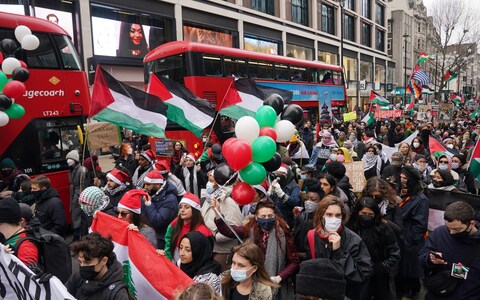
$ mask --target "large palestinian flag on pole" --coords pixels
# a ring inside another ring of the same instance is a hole
[[[236,103],[220,110],[219,113],[226,116],[236,119],[238,119],[244,116],[249,116],[253,117],[258,109],[263,106],[264,96],[261,90],[257,86],[253,79],[242,78],[234,81],[225,95],[223,102]]]
[[[207,100],[198,98],[187,88],[185,86],[174,81],[163,77],[159,78],[155,74],[151,73],[147,92],[161,98],[168,106],[167,115],[167,119],[172,121],[192,132],[198,137],[201,137],[204,129],[212,123],[215,113]]]
[[[451,152],[446,148],[437,140],[431,136],[429,136],[429,144],[430,154],[436,158],[438,158],[443,155],[446,155],[450,157],[453,157],[454,153]]]
[[[164,256],[158,256],[154,248],[143,235],[137,231],[127,230],[128,223],[111,216],[104,213],[98,212],[94,220],[91,228],[93,232],[97,232],[106,237],[111,236],[117,260],[123,265],[124,275],[124,281],[128,288],[132,296],[139,300],[148,299],[173,299],[176,292],[180,292],[188,286],[194,283],[192,279],[188,276]]]
[[[380,95],[372,90],[371,89],[370,98],[370,102],[373,103],[377,104],[381,106],[388,106],[390,103],[390,101]]]
[[[474,177],[478,180],[480,180],[480,142],[479,144],[480,139],[478,139],[474,149],[472,153],[471,159],[469,165],[469,170]]]
[[[112,123],[125,128],[130,129],[137,133],[155,137],[164,138],[165,134],[164,132],[167,122],[166,111],[167,113],[167,107],[159,97],[151,95],[117,80],[102,68],[98,65],[97,67],[89,116],[96,120]]]

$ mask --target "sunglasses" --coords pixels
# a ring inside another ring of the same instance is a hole
[[[123,218],[124,218],[129,215],[131,214],[131,212],[119,211],[118,210],[116,211],[117,215],[119,215]]]
[[[439,161],[440,164],[448,164],[448,161]]]

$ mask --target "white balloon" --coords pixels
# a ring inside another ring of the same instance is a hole
[[[30,34],[31,35],[27,35],[22,39],[21,44],[22,48],[26,50],[33,50],[37,49],[40,43],[39,39],[34,35]]]
[[[248,116],[244,116],[237,121],[235,127],[235,133],[237,138],[246,140],[250,145],[257,137],[258,137],[260,132],[260,128],[258,122],[252,117]]]
[[[10,75],[11,75],[14,70],[19,67],[21,67],[20,61],[13,57],[9,57],[5,59],[4,60],[2,63],[2,70],[5,74]]]
[[[32,35],[32,33],[30,29],[26,26],[22,25],[20,25],[15,28],[15,36],[18,41],[21,42],[25,36],[30,35]]]
[[[274,129],[275,130],[277,134],[277,138],[276,142],[282,143],[290,140],[293,135],[294,135],[295,131],[295,127],[290,121],[286,120],[280,120],[275,124]]]
[[[0,127],[7,125],[9,121],[9,118],[7,114],[2,111],[0,111]]]

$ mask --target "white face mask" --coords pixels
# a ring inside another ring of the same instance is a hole
[[[337,155],[335,154],[331,154],[329,158],[330,158],[331,161],[336,161],[337,157]]]
[[[324,227],[327,232],[337,232],[341,224],[342,221],[343,220],[335,217],[324,217],[323,219]]]
[[[451,149],[455,148],[454,147],[454,145],[453,144],[449,144],[445,146]]]
[[[447,170],[448,168],[448,164],[439,164],[438,169],[443,170]]]
[[[420,143],[413,143],[413,147],[416,148],[418,148],[420,145]]]
[[[320,203],[308,200],[304,202],[305,210],[308,213],[312,213],[316,211]]]
[[[73,166],[75,164],[75,160],[71,159],[67,159],[67,163],[69,167]]]
[[[452,169],[458,169],[460,166],[460,164],[456,162],[452,162]]]
[[[133,153],[133,149],[132,148],[128,148],[130,149],[127,149],[127,154],[131,155]]]

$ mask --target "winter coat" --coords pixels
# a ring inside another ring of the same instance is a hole
[[[72,218],[72,225],[73,229],[80,228],[81,224],[81,214],[82,212],[78,200],[80,194],[87,186],[86,177],[87,169],[78,163],[77,163],[72,170],[69,171],[68,176],[70,184],[70,210]]]
[[[255,278],[254,279],[252,283],[252,288],[248,298],[250,300],[272,300],[273,298],[272,293],[272,289],[271,287],[260,282]],[[231,293],[232,295],[232,290],[236,288],[237,283],[235,281],[233,287],[226,290],[225,298],[223,299],[230,299]]]
[[[130,178],[132,177],[135,171],[138,166],[138,162],[137,161],[133,155],[129,155],[127,159],[120,157],[116,160],[115,168],[121,168],[128,171],[128,176],[129,174]]]
[[[169,225],[175,218],[178,212],[178,204],[176,194],[177,192],[175,187],[168,182],[166,182],[162,189],[157,192],[151,199],[151,205],[147,206],[143,202],[142,206],[142,210],[147,219],[152,227],[154,228],[157,235],[157,244],[160,249],[163,249],[165,242],[165,234]]]
[[[475,179],[473,175],[465,168],[460,168],[456,170],[454,170],[458,173],[459,177],[459,180],[463,181],[469,193],[476,194]]]
[[[115,257],[112,258],[115,260],[111,263],[102,279],[98,281],[94,280],[85,280],[80,277],[79,272],[74,272],[70,277],[65,285],[69,293],[71,294],[79,300],[128,300],[129,298],[127,289],[123,282],[123,269],[121,263],[117,261]]]
[[[361,292],[363,284],[371,273],[371,259],[367,247],[358,235],[346,227],[343,227],[339,233],[341,237],[341,245],[339,249],[333,251],[331,247],[327,247],[329,241],[320,237],[317,231],[315,232],[314,240],[315,258],[327,258],[336,261],[344,270],[346,282],[346,296],[353,300],[362,298]],[[305,248],[307,251],[306,258],[311,260],[312,256],[311,252],[307,236],[305,239]]]
[[[423,246],[425,241],[424,237],[427,230],[429,210],[429,202],[427,197],[421,192],[411,196],[410,200],[402,202],[404,204],[400,204],[400,209],[404,223],[400,237],[398,242],[401,250],[402,256],[400,264],[400,275],[403,277],[417,278],[421,277],[421,269],[418,263],[418,255]]]
[[[465,266],[469,268],[469,272],[466,280],[458,280],[458,284],[453,295],[441,297],[442,296],[435,296],[427,292],[425,299],[429,300],[466,299],[478,299],[480,292],[480,256],[479,252],[480,236],[480,230],[463,240],[458,240],[453,238],[444,224],[433,231],[426,240],[425,245],[422,249],[418,258],[425,271],[439,271],[443,268],[450,270],[452,267],[452,262],[463,262],[470,259],[470,263]],[[429,258],[429,251],[440,252],[445,261],[449,262],[446,266],[442,265],[435,265],[430,263]],[[469,254],[476,252],[476,255],[473,259]]]
[[[282,198],[274,193],[271,195],[271,199],[275,202],[276,207],[279,209],[281,216],[289,225],[291,228],[293,225],[294,216],[293,213],[293,208],[300,205],[300,189],[297,183],[295,182],[293,174],[289,172],[287,178],[288,182],[285,186],[281,187],[285,194]]]
[[[36,200],[35,211],[35,215],[41,223],[41,227],[45,229],[55,233],[63,237],[65,236],[66,222],[66,217],[63,204],[61,200],[57,191],[53,188],[49,188],[44,191],[40,197]]]

